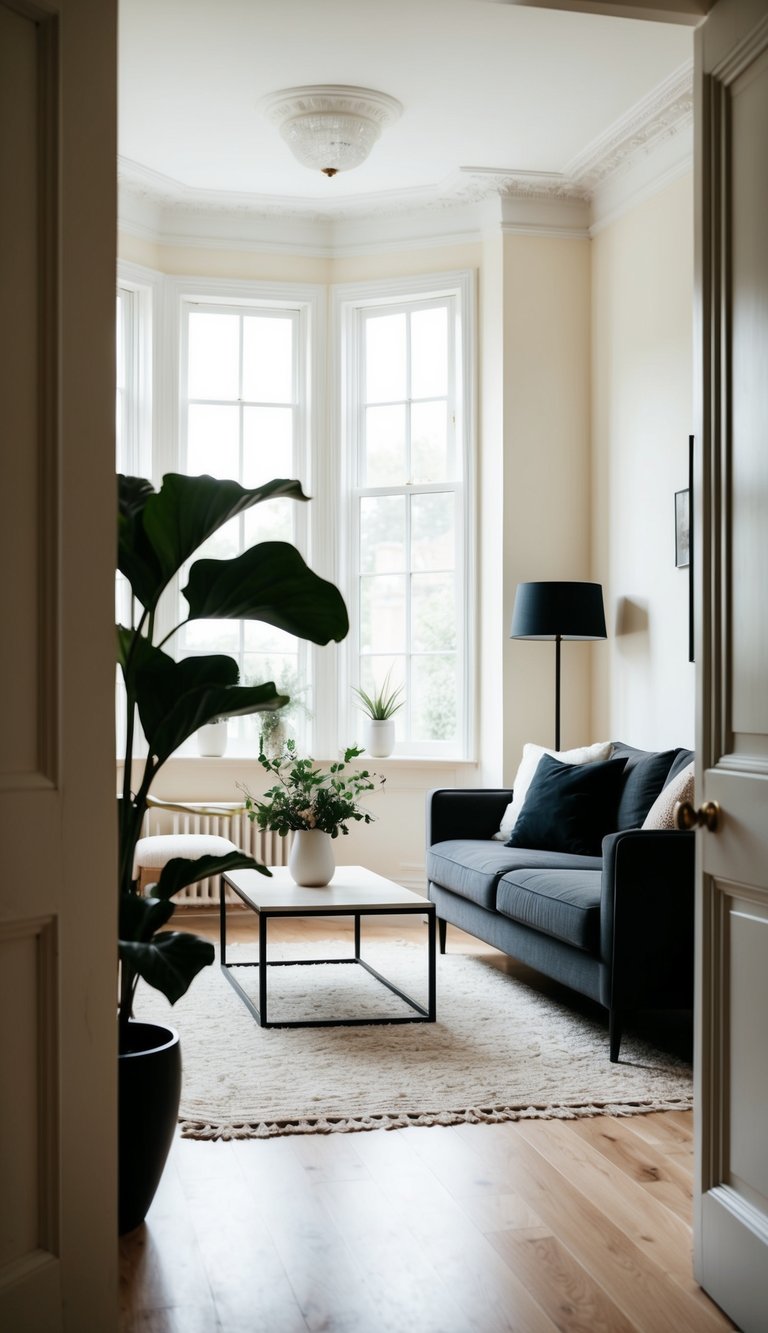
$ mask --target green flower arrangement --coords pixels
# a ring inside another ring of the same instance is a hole
[[[245,795],[245,806],[248,817],[262,829],[277,832],[282,838],[292,831],[317,830],[327,833],[333,838],[349,832],[348,824],[353,821],[371,823],[375,817],[359,803],[362,794],[383,788],[386,779],[365,769],[350,768],[350,762],[364,752],[355,746],[346,748],[343,760],[332,762],[327,770],[319,767],[312,757],[298,757],[295,741],[289,738],[275,757],[269,757],[262,751],[259,755],[259,762],[266,771],[277,778],[277,783],[266,791],[262,799],[256,799],[244,784],[238,784]]]

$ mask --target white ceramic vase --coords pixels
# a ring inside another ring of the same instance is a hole
[[[395,742],[395,722],[392,718],[383,720],[366,717],[364,721],[363,741],[366,752],[373,757],[388,757],[392,752]]]
[[[199,754],[206,757],[220,757],[224,755],[226,750],[228,730],[228,722],[227,717],[200,727],[197,734]]]
[[[316,829],[295,831],[288,860],[288,871],[297,885],[305,887],[323,887],[331,881],[335,870],[335,861],[331,835]]]

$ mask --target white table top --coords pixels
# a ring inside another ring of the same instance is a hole
[[[432,907],[427,899],[361,866],[337,866],[329,886],[318,888],[296,886],[286,867],[271,867],[271,877],[265,876],[254,870],[236,870],[223,875],[225,882],[234,887],[257,910],[277,908],[300,915],[321,914],[332,908],[364,911],[372,907],[409,908],[419,907],[425,909]]]

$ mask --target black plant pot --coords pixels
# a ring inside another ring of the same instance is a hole
[[[120,1035],[118,1109],[119,1233],[123,1235],[143,1222],[159,1184],[177,1125],[181,1086],[181,1059],[179,1035],[174,1029],[160,1025],[131,1020]]]

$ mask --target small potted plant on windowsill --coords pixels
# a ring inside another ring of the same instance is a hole
[[[360,687],[352,687],[359,700],[361,709],[365,715],[364,728],[364,750],[373,757],[388,757],[393,751],[395,740],[395,729],[394,714],[405,704],[402,697],[403,686],[390,687],[391,671],[388,671],[381,688],[370,695]]]
[[[298,756],[295,740],[288,739],[276,756],[267,756],[262,749],[258,762],[278,780],[259,800],[242,784],[238,784],[244,793],[247,815],[261,829],[276,832],[282,837],[293,834],[288,866],[290,874],[297,884],[306,887],[323,887],[332,879],[335,868],[332,840],[348,834],[350,821],[369,823],[375,818],[360,802],[362,794],[382,788],[386,779],[365,769],[349,768],[350,763],[363,752],[357,747],[347,747],[343,760],[334,761],[326,770],[317,766],[314,758]]]

